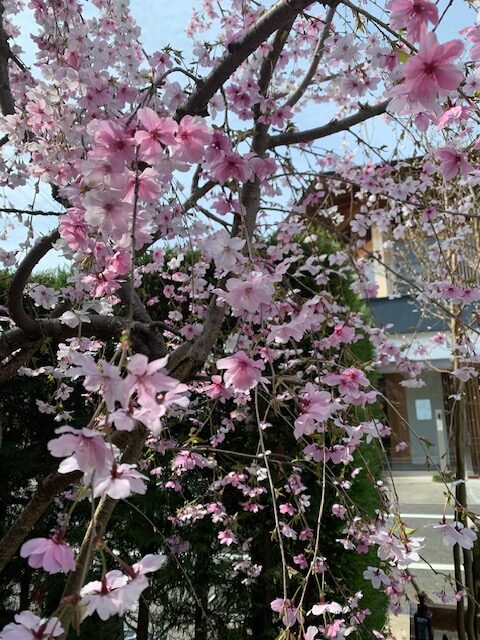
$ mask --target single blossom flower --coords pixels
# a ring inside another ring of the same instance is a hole
[[[211,139],[211,133],[201,118],[185,115],[180,122],[176,134],[176,151],[175,156],[184,161],[196,163],[201,162],[206,151],[206,148]]]
[[[445,95],[458,87],[464,76],[462,72],[451,62],[460,55],[464,47],[460,40],[452,40],[443,44],[439,44],[435,33],[431,32],[422,36],[418,53],[410,58],[405,64],[403,70],[405,79],[404,88],[410,97],[416,100],[427,109],[435,109],[438,95]]]
[[[435,26],[438,22],[439,18],[437,6],[429,0],[390,0],[387,4],[387,9],[391,12],[390,21],[391,28],[400,29],[406,27],[407,31],[407,38],[414,42],[419,41],[422,34],[426,29],[429,22]]]
[[[222,545],[230,546],[235,543],[237,542],[237,538],[233,532],[229,529],[225,529],[227,530],[220,531],[218,534],[218,539]]]
[[[232,356],[220,359],[217,363],[217,368],[226,370],[224,376],[226,388],[231,387],[236,391],[248,391],[256,386],[260,381],[264,380],[261,375],[265,366],[262,360],[254,360],[248,357],[244,351],[239,351]]]
[[[460,173],[463,176],[467,176],[472,169],[471,165],[467,160],[465,154],[452,147],[444,147],[436,150],[436,155],[440,161],[440,169],[445,179],[450,180]]]
[[[83,619],[91,615],[96,612],[100,619],[104,621],[115,615],[122,615],[137,604],[138,600],[133,592],[128,592],[125,588],[128,583],[128,577],[120,571],[115,570],[107,572],[101,581],[93,581],[84,585],[80,592],[81,599],[80,604],[81,617]]]
[[[471,529],[465,526],[460,522],[456,522],[452,524],[444,522],[437,525],[433,525],[433,528],[438,530],[442,533],[444,545],[450,547],[459,544],[459,546],[467,550],[472,549],[477,538],[477,534]]]
[[[94,496],[97,497],[105,494],[116,500],[127,498],[132,493],[144,494],[146,491],[146,486],[143,482],[148,478],[135,469],[135,465],[131,464],[119,464],[113,463],[108,474],[105,478],[101,478],[94,484]]]
[[[234,315],[241,315],[244,313],[254,313],[260,310],[262,304],[267,305],[271,303],[275,290],[271,276],[263,274],[259,272],[251,272],[245,279],[233,278],[229,278],[226,283],[227,293],[223,293],[223,298],[232,308]]]
[[[335,602],[326,602],[322,601],[318,604],[313,606],[311,612],[314,615],[322,615],[327,612],[333,614],[337,614],[342,612],[342,607],[339,603]]]
[[[135,142],[139,145],[141,156],[147,160],[155,160],[163,155],[164,151],[164,146],[171,146],[175,145],[176,141],[175,135],[178,129],[177,123],[171,118],[161,118],[149,106],[138,110],[137,114],[140,122],[144,129],[140,130],[135,133]]]
[[[22,545],[20,552],[20,557],[28,559],[28,564],[33,568],[41,568],[51,574],[61,573],[59,572],[67,573],[75,569],[75,560],[73,550],[65,540],[61,532],[56,532],[49,538],[37,538],[31,539]]]
[[[382,569],[369,566],[363,573],[364,580],[370,580],[374,589],[379,589],[383,583],[386,586],[390,585],[391,580],[385,573]]]
[[[47,619],[43,619],[29,611],[23,611],[13,617],[15,622],[6,625],[0,632],[0,640],[51,640],[63,634],[64,630],[58,618],[56,617],[51,617]]]

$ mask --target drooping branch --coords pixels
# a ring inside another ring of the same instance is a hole
[[[79,552],[76,557],[76,570],[69,574],[63,592],[62,599],[77,595],[83,584],[93,558],[94,546],[95,539],[102,539],[118,501],[109,497],[105,496],[100,502],[86,532]],[[142,425],[138,424],[133,438],[125,450],[122,459],[122,463],[133,464],[137,462],[143,449],[147,436],[147,429]],[[73,612],[71,606],[63,611],[61,616],[66,637]]]
[[[288,132],[269,137],[267,144],[267,148],[271,149],[279,146],[306,143],[332,135],[349,129],[354,126],[386,112],[390,100],[386,100],[376,105],[370,106],[363,106],[354,114],[340,120],[334,119],[327,124],[322,126],[302,131],[296,131]]]
[[[413,52],[417,51],[416,47],[404,37],[403,37],[401,32],[392,29],[390,25],[379,18],[360,5],[355,5],[349,0],[339,0],[342,4],[350,8],[354,14],[362,15],[369,21],[373,23],[382,30],[388,33],[397,40],[408,47]]]
[[[302,81],[297,88],[285,102],[285,106],[292,107],[301,99],[307,89],[311,84],[323,55],[325,47],[325,42],[329,35],[334,16],[337,8],[338,2],[334,2],[330,7],[326,16],[322,32],[315,49],[314,54],[309,67]]]
[[[286,23],[298,15],[311,4],[313,0],[281,0],[267,11],[237,40],[229,44],[227,52],[208,76],[197,87],[183,104],[178,107],[174,118],[179,120],[185,115],[207,115],[206,108],[209,101],[221,87],[247,58],[264,42],[274,33]],[[323,4],[329,4],[325,0]]]
[[[0,573],[16,552],[19,546],[31,532],[32,529],[45,512],[51,503],[54,497],[63,491],[69,486],[79,480],[82,474],[80,471],[74,471],[66,474],[62,474],[57,472],[48,476],[42,481],[34,494],[22,512],[12,525],[0,542]]]

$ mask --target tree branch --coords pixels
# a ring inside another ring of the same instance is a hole
[[[16,325],[28,334],[38,335],[39,331],[38,322],[26,313],[23,303],[23,293],[33,269],[48,252],[51,248],[53,243],[59,239],[59,233],[57,229],[48,235],[40,239],[28,253],[19,266],[12,280],[8,294],[8,308],[12,319]]]
[[[0,212],[6,213],[10,213],[22,215],[37,216],[53,216],[57,217],[65,213],[61,211],[53,212],[55,211],[48,211],[25,209],[21,209],[10,207],[0,207]],[[0,145],[1,147],[1,140]]]
[[[346,130],[371,118],[385,113],[390,100],[386,100],[374,106],[363,106],[354,114],[340,120],[334,119],[325,125],[303,131],[296,131],[288,132],[269,137],[267,141],[267,148],[271,149],[279,146],[306,143],[329,136],[342,131]]]
[[[275,5],[256,20],[253,26],[241,37],[228,45],[228,51],[220,62],[195,90],[191,94],[187,100],[176,109],[175,117],[178,121],[185,115],[207,115],[207,106],[208,102],[244,61],[264,42],[276,31],[293,18],[293,19],[312,3],[312,0],[280,0]]]
[[[20,367],[24,366],[34,354],[41,345],[42,341],[38,340],[29,344],[25,344],[18,353],[13,356],[6,364],[0,367],[0,385],[14,377],[17,373]]]
[[[316,47],[314,53],[310,66],[305,75],[302,81],[298,87],[286,101],[284,106],[293,107],[301,98],[306,90],[310,85],[316,72],[323,55],[325,46],[325,42],[329,35],[332,22],[338,5],[338,1],[335,1],[330,7],[325,20],[323,30]]]
[[[259,74],[259,89],[261,96],[267,97],[269,86],[279,59],[284,48],[295,19],[294,16],[281,28],[276,33],[271,50],[265,58],[261,66]],[[243,222],[247,239],[252,239],[255,227],[260,204],[260,182],[257,176],[253,181],[243,184],[241,191],[241,201],[243,209]],[[269,124],[261,122],[262,113],[258,102],[254,107],[254,118],[255,124],[252,139],[252,151],[260,157],[264,157],[268,138]],[[233,234],[237,233],[237,225],[234,225]]]
[[[63,592],[62,599],[78,594],[83,584],[89,568],[92,562],[94,549],[93,544],[94,540],[102,538],[118,501],[107,496],[101,499],[84,537],[80,550],[76,557],[76,571],[69,573]],[[146,427],[138,424],[133,438],[125,450],[122,459],[122,463],[133,464],[137,462],[140,456],[148,434]],[[61,617],[65,631],[66,636],[73,612],[69,606],[63,613]]]
[[[66,489],[67,487],[80,479],[83,474],[79,471],[74,471],[66,474],[62,474],[57,472],[48,476],[42,481],[31,499],[0,542],[0,573],[16,552],[19,546],[31,532],[32,529],[48,508],[54,497]]]

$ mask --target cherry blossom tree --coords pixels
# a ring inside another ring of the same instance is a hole
[[[330,292],[331,280],[355,277],[354,290],[364,295],[374,292],[362,239],[372,224],[392,225],[400,236],[407,224],[423,225],[442,253],[446,243],[459,254],[471,227],[478,175],[475,167],[479,38],[474,16],[458,38],[442,41],[437,28],[449,13],[428,0],[391,0],[383,7],[347,0],[302,0],[205,2],[195,10],[187,31],[194,45],[191,61],[169,46],[146,52],[127,0],[93,0],[82,6],[75,0],[5,0],[0,3],[0,92],[5,226],[25,225],[26,241],[0,250],[1,263],[14,271],[8,297],[8,326],[0,335],[1,377],[47,375],[59,385],[53,397],[38,398],[41,411],[57,412],[59,426],[45,453],[61,459],[57,473],[38,481],[37,490],[0,543],[0,571],[18,551],[31,567],[66,575],[61,601],[45,618],[25,609],[0,632],[2,640],[63,637],[95,612],[102,621],[133,610],[168,553],[180,553],[182,524],[209,518],[217,528],[215,537],[248,587],[263,571],[252,559],[252,541],[237,522],[268,507],[273,525],[271,536],[281,560],[281,587],[267,614],[279,617],[279,638],[341,638],[360,628],[370,613],[362,605],[362,592],[329,595],[322,529],[328,484],[338,496],[331,512],[346,525],[337,543],[344,553],[377,552],[378,564],[365,567],[364,579],[388,595],[393,614],[401,610],[407,582],[417,586],[408,567],[421,556],[422,540],[410,532],[379,481],[383,508],[372,523],[349,492],[360,470],[354,458],[362,444],[387,436],[389,427],[369,413],[379,396],[366,373],[393,358],[415,385],[422,373],[388,338]],[[141,558],[119,555],[109,525],[117,505],[139,499],[153,483],[184,497],[191,469],[211,469],[212,479],[201,498],[185,502],[170,518],[176,533]],[[356,250],[319,254],[309,212],[315,207],[334,229],[341,221],[327,198],[354,183],[367,201],[352,223]],[[406,134],[423,137],[427,153],[419,161],[419,177],[404,181],[398,169],[378,160],[376,149],[357,126],[385,113],[382,125],[399,144]],[[418,293],[438,308],[479,300],[477,280],[462,286],[447,268],[433,281],[417,286]],[[467,504],[457,491],[455,525],[440,524],[438,536],[468,554],[477,536],[466,520]],[[67,286],[58,291],[35,282],[34,269],[53,250],[72,267]],[[473,639],[477,596],[468,573],[452,586],[452,596],[467,610],[460,636]],[[17,15],[26,7],[35,21],[36,62],[30,69],[23,61]],[[479,357],[467,331],[452,348],[460,380]],[[29,533],[58,494],[64,496],[56,526],[49,537],[32,537]],[[79,548],[69,542],[69,529],[82,502],[91,505],[91,518]],[[64,409],[75,385],[81,384],[90,418],[80,424]],[[454,177],[471,193],[451,208],[442,195]],[[354,344],[368,339],[377,351],[371,363],[354,361]],[[285,457],[275,428],[280,416],[297,451]],[[347,131],[363,153],[339,152],[338,138],[329,137]],[[15,207],[15,191],[26,184],[34,194],[29,209]],[[229,443],[248,429],[255,432],[249,452],[229,447]],[[53,353],[52,365],[36,367],[34,355],[43,347]],[[316,476],[321,500],[309,500],[307,474]],[[36,193],[52,193],[50,210],[38,208]],[[146,295],[145,279],[156,281],[158,295]],[[172,452],[166,479],[159,458]],[[244,496],[230,504],[223,498],[231,490]],[[313,112],[316,127],[306,126]],[[376,629],[378,639],[389,631]]]

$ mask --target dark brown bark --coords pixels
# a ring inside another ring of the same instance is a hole
[[[136,640],[148,640],[149,638],[148,632],[149,626],[149,605],[142,596],[139,601],[139,606],[137,622],[136,635]]]
[[[200,82],[187,100],[177,110],[175,116],[178,121],[185,115],[207,115],[207,106],[209,101],[222,86],[249,56],[274,33],[289,21],[293,19],[311,4],[313,0],[280,0],[272,8],[265,12],[243,36],[229,45],[228,51],[208,76]],[[325,1],[325,5],[330,4]]]
[[[267,529],[267,522],[262,518],[264,528],[260,535],[254,537],[252,545],[252,561],[256,564],[262,565],[262,571],[258,578],[251,586],[251,622],[250,624],[256,640],[271,640],[275,637],[276,631],[274,626],[270,604],[276,597],[275,587],[272,572],[275,566],[278,566],[278,562],[275,562],[273,556],[273,547],[270,533]]]
[[[335,119],[325,125],[307,130],[303,131],[296,131],[288,132],[269,137],[267,143],[267,148],[271,149],[279,146],[306,143],[332,135],[339,132],[344,131],[375,116],[385,113],[389,103],[389,99],[373,106],[363,106],[354,114],[343,119],[339,120]]]
[[[48,476],[41,482],[37,490],[25,508],[12,525],[9,530],[0,542],[0,573],[16,552],[20,545],[30,533],[34,525],[43,515],[51,503],[54,497],[81,478],[82,473],[76,471],[67,474],[55,473]]]
[[[30,586],[31,584],[32,570],[26,563],[21,573],[19,581],[20,585],[19,606],[19,610],[24,610],[28,609],[31,603],[30,594]]]

